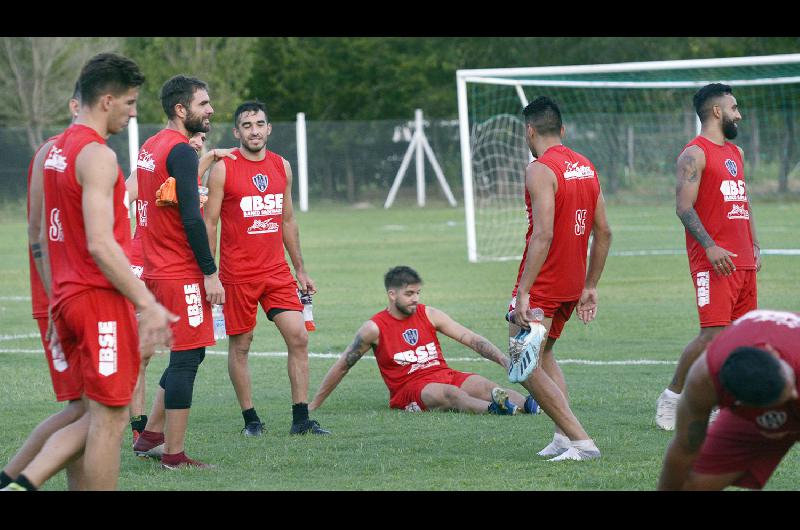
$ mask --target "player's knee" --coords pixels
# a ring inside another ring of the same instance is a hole
[[[308,333],[303,326],[302,328],[293,331],[286,336],[287,347],[292,351],[297,352],[307,352],[308,344]]]
[[[205,347],[178,352],[171,352],[169,365],[162,379],[165,383],[161,386],[165,389],[164,401],[166,409],[183,409],[190,408],[192,403],[193,387],[197,371],[205,356]]]
[[[254,335],[253,330],[242,334],[230,337],[229,346],[229,353],[236,355],[248,355]]]
[[[460,399],[464,393],[463,391],[453,386],[447,385],[442,388],[441,394],[442,400],[446,406],[451,407],[457,405],[460,401]]]

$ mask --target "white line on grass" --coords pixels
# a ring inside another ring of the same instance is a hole
[[[621,251],[614,251],[610,252],[610,256],[645,256],[668,255],[685,255],[686,251],[682,249],[661,249],[659,250],[643,250]],[[800,249],[764,249],[760,252],[763,255],[800,256]]]
[[[0,296],[0,300],[5,301],[30,301],[32,297],[28,296]]]
[[[640,365],[674,365],[677,361],[647,360],[649,359],[630,360],[608,361],[598,361],[578,359],[558,359],[559,364],[569,364],[615,366]],[[249,355],[259,357],[270,357],[287,358],[287,352],[250,352]],[[0,349],[0,353],[36,353],[41,354],[43,350]],[[338,358],[341,354],[329,353],[309,353],[309,358]],[[449,358],[448,362],[458,361],[475,362],[489,361],[485,359],[477,357],[471,357],[467,358]],[[227,355],[227,351],[207,350],[206,354],[215,355]],[[375,360],[373,356],[363,357],[367,359]]]
[[[36,338],[40,337],[40,333],[27,333],[29,334],[6,335],[0,336],[0,341],[8,341],[20,339]]]

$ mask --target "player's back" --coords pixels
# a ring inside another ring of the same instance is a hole
[[[33,318],[47,317],[48,313],[49,300],[36,267],[30,247],[28,249],[31,293],[32,301],[32,312]],[[30,193],[31,183],[34,161],[44,146],[56,140],[59,135],[57,135],[47,139],[34,153],[28,168],[27,183],[29,191],[27,201],[27,214],[30,222]]]

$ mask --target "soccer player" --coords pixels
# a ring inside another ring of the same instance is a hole
[[[167,311],[132,273],[125,254],[130,238],[123,177],[114,153],[105,143],[109,135],[119,133],[136,114],[138,88],[145,80],[134,61],[115,54],[105,53],[92,57],[82,70],[79,79],[81,106],[74,123],[58,137],[48,152],[43,171],[44,193],[43,224],[39,242],[48,241],[40,256],[34,255],[46,290],[50,295],[50,310],[54,329],[51,350],[63,349],[65,364],[80,367],[79,387],[89,413],[52,435],[37,456],[10,487],[36,488],[71,460],[83,454],[83,487],[90,490],[115,489],[119,471],[119,447],[140,362],[139,349],[151,349],[157,344],[168,345],[171,339],[170,322],[178,318]],[[139,311],[138,336],[134,310]]]
[[[198,132],[208,132],[213,111],[206,83],[196,78],[178,75],[166,81],[161,89],[161,102],[168,119],[168,126],[146,141],[139,152],[137,171],[139,199],[149,201],[146,217],[146,233],[142,238],[144,261],[143,280],[164,304],[183,317],[174,327],[175,338],[171,349],[169,364],[161,377],[147,424],[134,445],[134,453],[140,456],[160,457],[162,466],[167,469],[189,467],[208,468],[208,464],[189,458],[185,453],[185,438],[192,401],[194,383],[199,366],[204,359],[206,346],[215,344],[210,305],[225,303],[225,294],[210,250],[201,212],[198,188],[198,156],[189,143],[190,137]],[[156,205],[156,197],[159,192],[165,199],[170,182],[174,182],[176,204]]]
[[[79,419],[85,412],[75,366],[68,365],[61,350],[51,351],[47,334],[49,326],[49,298],[36,267],[33,253],[35,249],[37,257],[41,256],[39,237],[41,225],[43,194],[43,170],[45,158],[58,136],[53,136],[43,143],[35,152],[28,169],[28,224],[30,281],[33,317],[37,322],[53,386],[57,401],[68,401],[67,405],[59,412],[52,415],[36,426],[19,450],[0,473],[0,489],[9,485],[36,456],[49,437],[55,432]],[[81,484],[82,460],[74,460],[66,468],[68,486],[70,490],[80,490]],[[69,102],[70,113],[73,119],[77,116],[80,104],[78,83]]]
[[[678,406],[675,434],[666,452],[658,486],[659,490],[720,490],[732,485],[753,489],[762,489],[780,461],[800,438],[800,403],[798,381],[800,370],[800,314],[781,311],[753,310],[739,318],[717,335],[690,368]],[[710,412],[715,405],[721,409],[716,421],[708,428]]]
[[[656,424],[660,429],[671,430],[675,428],[675,411],[689,368],[715,336],[731,322],[757,306],[756,272],[761,268],[760,251],[750,201],[747,197],[742,149],[728,141],[736,138],[741,117],[736,99],[728,85],[713,83],[700,89],[694,96],[694,106],[701,123],[701,133],[685,147],[677,161],[676,198],[676,212],[684,226],[691,278],[695,287],[701,332],[683,350],[671,383],[657,399]]]
[[[267,149],[267,142],[271,127],[265,106],[260,101],[250,101],[239,105],[234,114],[234,135],[241,143],[235,152],[236,160],[227,159],[211,168],[208,180],[209,196],[204,215],[212,257],[216,254],[217,224],[222,219],[222,231],[220,241],[220,276],[226,291],[227,303],[224,309],[226,329],[229,339],[228,370],[241,408],[245,426],[242,432],[247,436],[260,436],[263,431],[263,425],[253,406],[248,359],[259,303],[269,319],[275,323],[287,346],[293,417],[290,434],[330,434],[308,415],[308,336],[297,291],[309,294],[316,293],[315,284],[306,271],[301,253],[298,224],[294,214],[291,195],[292,171],[288,161]],[[284,255],[284,247],[289,254],[295,273],[294,278]]]
[[[325,400],[368,349],[372,348],[381,374],[390,394],[389,404],[391,408],[414,412],[434,409],[512,415],[521,407],[527,412],[535,412],[531,407],[533,401],[530,395],[527,400],[519,393],[499,387],[489,380],[477,374],[452,370],[446,363],[437,335],[441,333],[469,347],[487,359],[497,363],[507,369],[509,360],[498,348],[481,336],[464,327],[442,311],[419,303],[422,285],[422,281],[416,271],[406,266],[397,266],[388,271],[384,278],[388,301],[387,308],[377,313],[362,325],[352,343],[328,371],[309,407],[313,410],[319,408]]]
[[[539,97],[525,107],[526,141],[535,159],[527,166],[525,200],[529,224],[526,236],[526,247],[521,261],[511,304],[510,337],[515,336],[521,327],[529,329],[533,316],[529,309],[540,308],[544,311],[543,325],[547,335],[538,365],[535,361],[527,365],[522,384],[531,393],[555,424],[553,441],[537,454],[552,457],[550,461],[591,459],[600,457],[600,452],[570,409],[566,381],[553,353],[553,348],[573,310],[577,312],[579,319],[588,325],[596,316],[598,299],[597,286],[610,248],[611,232],[607,219],[604,200],[595,168],[590,160],[562,144],[564,132],[560,109],[554,101],[546,97]],[[593,238],[588,269],[586,259],[590,233]]]

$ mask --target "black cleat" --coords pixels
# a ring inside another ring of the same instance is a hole
[[[303,435],[309,433],[320,435],[327,435],[331,432],[322,428],[321,428],[319,423],[315,420],[306,419],[305,421],[293,424],[290,430],[290,434],[294,435],[297,434]]]
[[[247,437],[254,437],[261,436],[265,431],[263,423],[259,421],[254,421],[246,424],[246,426],[242,429],[241,433]]]

